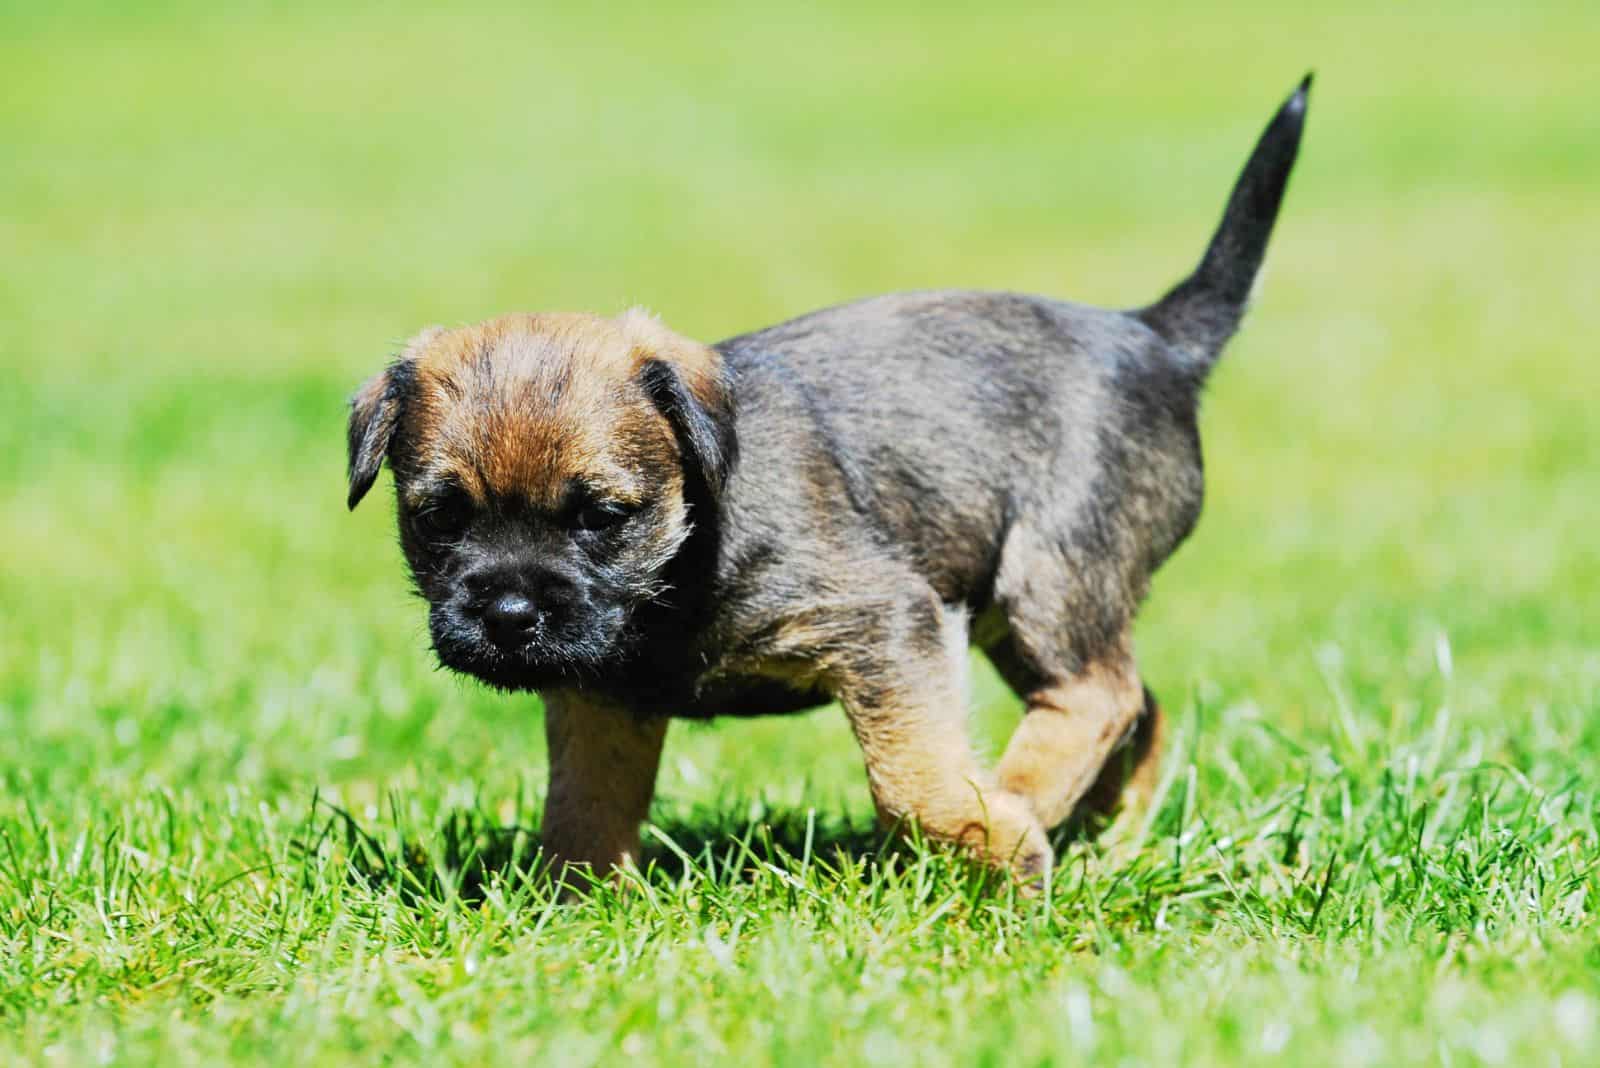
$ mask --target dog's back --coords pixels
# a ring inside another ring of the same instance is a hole
[[[1198,517],[1203,489],[1196,411],[1204,379],[1241,319],[1294,161],[1304,117],[1307,83],[1298,88],[1270,123],[1236,184],[1221,224],[1197,270],[1158,303],[1127,313],[1009,292],[937,291],[890,294],[830,308],[721,343],[747,429],[741,443],[757,470],[772,471],[787,462],[812,465],[811,494],[791,502],[789,515],[796,524],[821,524],[843,537],[875,536],[902,549],[944,600],[982,610],[992,595],[1013,521],[1027,515],[1056,552],[1113,573],[1097,592],[1130,612],[1152,573],[1188,534]],[[840,519],[841,500],[865,530]],[[838,496],[816,500],[818,481]],[[752,491],[781,494],[768,480]]]
[[[857,515],[887,542],[904,547],[946,601],[979,607],[987,598],[1011,516],[1049,511],[1066,539],[1096,539],[1079,513],[1115,502],[1133,503],[1135,486],[1169,499],[1141,506],[1145,522],[1163,518],[1171,530],[1156,537],[1170,551],[1198,508],[1198,444],[1194,429],[1196,381],[1160,335],[1133,315],[1020,294],[961,291],[931,291],[882,296],[832,308],[720,344],[734,375],[740,408],[756,413],[740,443],[756,471],[809,460],[833,468],[824,475]],[[819,510],[825,523],[837,523],[837,499]]]

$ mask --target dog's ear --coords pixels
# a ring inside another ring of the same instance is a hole
[[[639,372],[640,384],[672,426],[690,479],[698,481],[713,498],[721,494],[738,456],[733,392],[722,356],[714,350],[677,335],[645,313],[635,310],[623,317],[636,338],[642,361]]]
[[[351,400],[347,434],[348,450],[348,508],[354,509],[374,483],[399,423],[413,383],[414,358],[419,350],[443,331],[432,326],[411,340],[400,355],[381,372],[366,381]]]

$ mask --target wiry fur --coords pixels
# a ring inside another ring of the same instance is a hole
[[[818,312],[706,348],[644,316],[513,316],[461,330],[428,332],[356,396],[350,426],[351,506],[363,496],[387,454],[399,488],[401,536],[442,662],[504,688],[541,690],[550,714],[552,778],[544,841],[560,858],[603,866],[628,857],[649,797],[666,717],[789,712],[834,697],[850,715],[879,812],[1030,876],[1050,866],[1045,830],[1124,780],[1112,753],[1131,736],[1146,767],[1154,758],[1160,715],[1134,664],[1130,625],[1154,572],[1196,525],[1204,492],[1196,410],[1205,375],[1239,322],[1295,157],[1307,101],[1303,84],[1264,132],[1198,270],[1154,306],[1123,313],[1022,294],[942,291],[881,296]],[[981,646],[1029,708],[996,772],[978,766],[965,735],[964,649]],[[489,622],[515,607],[510,642]]]

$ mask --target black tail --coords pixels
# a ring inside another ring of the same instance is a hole
[[[1267,126],[1236,183],[1221,222],[1196,271],[1155,304],[1138,312],[1139,317],[1193,360],[1201,375],[1208,371],[1238,327],[1266,249],[1301,138],[1312,77],[1308,74]]]

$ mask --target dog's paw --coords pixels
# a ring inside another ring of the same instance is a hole
[[[1008,872],[1025,885],[1041,885],[1053,867],[1054,853],[1045,830],[1027,801],[1019,795],[997,790],[984,796],[984,820],[967,824],[959,836],[960,843],[995,868]]]

